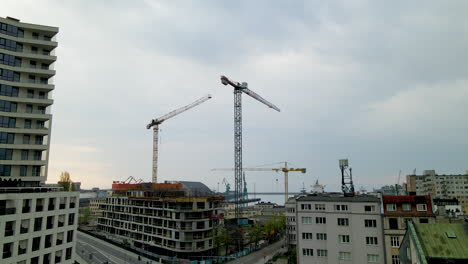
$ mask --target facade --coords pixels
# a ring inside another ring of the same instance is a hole
[[[403,264],[463,264],[468,263],[468,223],[452,224],[443,223],[425,224],[409,222],[407,231],[405,235],[401,246],[399,250],[401,262]]]
[[[425,170],[422,175],[407,175],[407,185],[408,190],[415,191],[417,195],[431,195],[432,198],[457,198],[464,210],[468,212],[468,173],[456,175],[439,175],[433,170]]]
[[[386,263],[391,264],[400,264],[399,253],[399,248],[407,229],[407,225],[408,221],[420,223],[434,223],[436,219],[436,216],[434,212],[430,196],[426,195],[427,196],[403,195],[405,196],[383,196],[382,199],[383,204],[384,240],[386,255]]]
[[[133,248],[143,250],[157,255],[163,259],[175,257],[182,259],[187,259],[196,256],[207,256],[213,253],[213,231],[217,227],[221,209],[219,204],[224,198],[220,196],[213,195],[210,189],[200,182],[174,182],[161,184],[146,183],[136,184],[113,184],[113,193],[100,206],[103,215],[98,218],[98,229],[109,238],[131,246]]]
[[[56,59],[53,53],[57,45],[55,38],[59,28],[25,23],[13,18],[0,18],[0,249],[0,263],[22,263],[26,264],[49,263],[73,263],[77,222],[78,192],[63,192],[59,186],[46,186],[52,116],[49,111],[52,104],[51,91],[55,88],[50,79],[56,74],[52,67]]]
[[[324,193],[299,196],[296,200],[294,221],[296,225],[296,243],[298,260],[299,264],[316,263],[322,264],[343,263],[385,263],[382,226],[381,205],[380,198],[374,196],[362,195],[351,197],[345,197],[340,193]],[[287,217],[291,217],[292,211],[288,205]]]

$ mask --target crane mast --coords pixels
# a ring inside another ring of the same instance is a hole
[[[212,98],[212,95],[207,95],[187,105],[172,111],[156,119],[152,119],[150,123],[145,127],[148,129],[153,128],[153,150],[152,173],[152,182],[157,183],[158,159],[158,148],[159,144],[158,140],[159,136],[159,125],[164,122],[164,121],[184,112]]]
[[[235,217],[239,223],[241,212],[240,204],[242,188],[242,179],[243,175],[242,170],[242,96],[241,98],[242,93],[245,93],[264,104],[273,109],[279,112],[280,109],[260,96],[254,92],[248,89],[248,84],[245,82],[241,83],[237,82],[231,80],[225,76],[221,76],[221,81],[223,85],[231,85],[234,89],[234,166],[235,188]]]

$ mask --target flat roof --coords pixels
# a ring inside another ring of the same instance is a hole
[[[468,259],[468,223],[459,224],[453,223],[413,223],[417,234],[425,251],[425,255],[430,258]]]
[[[309,194],[306,196],[302,196],[296,199],[298,201],[315,201],[336,202],[375,202],[379,203],[380,202],[380,198],[375,196],[360,194],[362,195],[356,195],[352,197],[346,197],[341,193],[320,193],[318,194]]]

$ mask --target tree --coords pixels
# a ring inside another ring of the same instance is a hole
[[[217,249],[218,249],[222,246],[225,246],[225,255],[227,255],[229,244],[231,240],[231,237],[227,230],[224,226],[220,226],[213,232],[215,232],[214,237],[214,244]]]
[[[254,224],[250,229],[248,233],[249,241],[250,243],[254,242],[255,244],[255,248],[257,247],[258,243],[263,236],[264,235],[264,231],[261,225],[257,224]]]
[[[58,184],[59,186],[63,187],[64,191],[74,191],[74,187],[73,182],[71,179],[69,172],[65,171],[61,173],[60,176]]]

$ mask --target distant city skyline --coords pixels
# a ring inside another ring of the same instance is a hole
[[[283,110],[278,114],[248,98],[244,97],[244,167],[251,167],[288,160],[295,167],[307,167],[307,174],[291,174],[289,178],[290,191],[299,191],[303,183],[310,187],[317,179],[326,186],[340,185],[339,159],[348,158],[353,169],[353,179],[357,185],[396,184],[401,169],[400,184],[416,168],[418,173],[430,168],[441,174],[460,174],[468,170],[468,109],[466,105],[468,98],[468,58],[467,1],[440,2],[436,1],[415,2],[397,1],[377,3],[373,1],[322,2],[318,1],[271,2],[267,1],[206,1],[200,2],[142,1],[53,1],[3,0],[0,17],[15,17],[26,23],[37,23],[59,27],[55,83],[52,132],[49,166],[48,183],[56,183],[61,171],[68,171],[73,181],[81,182],[83,190],[94,187],[109,188],[114,180],[125,180],[129,175],[151,182],[152,132],[144,127],[150,120],[188,103],[208,93],[214,95],[212,100],[161,125],[159,180],[201,181],[212,189],[225,178],[233,184],[233,173],[211,172],[212,168],[233,167],[233,113],[232,90],[220,84],[219,75],[224,74],[236,80],[248,82],[250,87]],[[247,173],[249,190],[255,182],[257,191],[270,191],[276,179],[282,187],[283,173]]]

